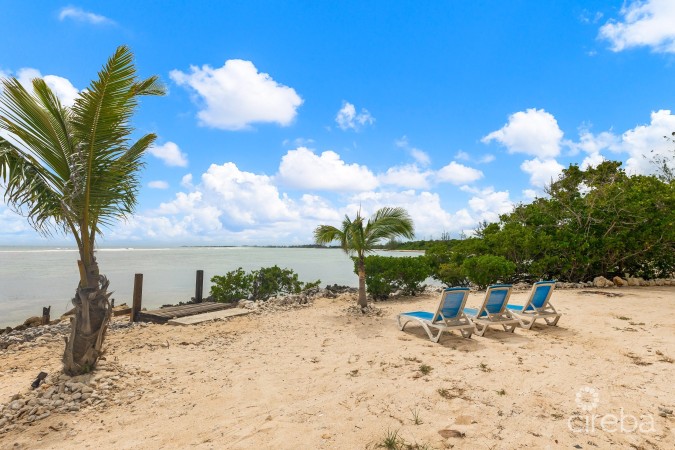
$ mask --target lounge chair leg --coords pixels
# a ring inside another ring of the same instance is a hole
[[[471,330],[466,329],[462,329],[460,330],[463,337],[467,339],[470,339],[472,334],[473,334]]]
[[[516,327],[516,325],[503,325],[503,327],[506,332],[510,332],[513,333],[515,331]]]
[[[474,322],[475,326],[475,334],[482,337],[488,327],[487,325],[479,324]]]
[[[547,318],[545,318],[547,325],[552,326],[556,326],[561,316],[559,314],[558,317],[557,315],[553,321],[549,321],[551,320]]]

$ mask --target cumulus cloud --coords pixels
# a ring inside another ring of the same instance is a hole
[[[102,15],[86,11],[80,8],[72,6],[68,6],[61,9],[58,16],[60,21],[63,21],[67,19],[97,25],[110,24],[114,24],[114,21]]]
[[[655,156],[666,157],[672,154],[673,144],[665,139],[664,136],[670,136],[675,129],[675,117],[670,110],[660,110],[651,113],[651,119],[649,124],[636,126],[636,127],[623,133],[621,137],[621,143],[613,148],[628,154],[629,158],[626,162],[626,169],[629,173],[646,174],[654,173],[655,168],[650,161]]]
[[[554,116],[542,109],[536,109],[532,108],[525,111],[517,112],[511,115],[508,122],[501,129],[494,131],[481,139],[484,144],[493,141],[497,141],[506,147],[509,153],[522,153],[540,158],[553,158],[559,155],[561,142],[563,134]]]
[[[675,53],[675,3],[671,0],[651,0],[639,1],[635,0],[624,4],[620,11],[621,21],[611,20],[599,29],[599,38],[609,41],[613,51],[617,52],[634,47],[646,46],[656,52],[667,53]]]
[[[356,164],[346,164],[337,153],[330,151],[325,151],[318,155],[303,146],[295,150],[290,150],[282,157],[277,178],[283,184],[294,188],[316,190],[347,191],[359,191],[372,190],[378,186],[377,178],[367,167]]]
[[[429,189],[429,179],[434,173],[430,171],[423,171],[415,164],[410,165],[398,166],[390,168],[385,173],[378,176],[378,178],[382,184],[398,186],[403,188],[422,189]]]
[[[372,125],[375,121],[375,118],[366,109],[362,109],[360,113],[357,113],[354,105],[345,101],[342,107],[337,114],[335,120],[339,127],[343,130],[352,130],[357,131],[368,125]]]
[[[493,222],[498,220],[499,215],[509,213],[513,208],[513,202],[510,200],[509,191],[495,191],[493,187],[489,187],[482,189],[477,189],[464,186],[460,189],[475,194],[468,201],[469,206],[473,213],[472,215],[474,222],[484,221]]]
[[[168,182],[160,180],[155,180],[157,181],[150,181],[147,186],[153,189],[166,189],[170,188]]]
[[[540,160],[538,157],[533,159],[524,161],[519,168],[530,175],[530,184],[536,187],[543,188],[549,185],[552,181],[556,181],[564,169],[565,168],[554,159],[548,159]]]
[[[669,136],[675,128],[675,117],[670,110],[660,110],[651,113],[649,124],[639,125],[619,135],[615,134],[611,131],[604,131],[594,135],[587,127],[580,130],[580,138],[578,142],[566,142],[574,154],[584,150],[587,154],[581,165],[584,169],[589,166],[595,166],[604,160],[603,151],[609,151],[615,153],[628,155],[625,166],[628,173],[637,174],[654,174],[655,168],[651,161],[654,156],[667,157],[672,150],[672,144],[663,137]]]
[[[194,176],[190,173],[186,174],[182,178],[180,183],[182,187],[190,189],[194,187],[192,183],[193,177]]]
[[[32,80],[36,78],[42,78],[45,82],[59,99],[63,105],[68,106],[73,105],[80,91],[67,79],[56,75],[49,75],[43,76],[39,70],[32,68],[21,68],[14,74],[9,71],[0,71],[0,78],[7,78],[14,75],[27,91],[33,92]]]
[[[148,152],[155,157],[163,161],[167,166],[186,167],[188,163],[187,155],[181,151],[177,144],[169,141],[164,144],[157,146],[153,146],[148,149]]]
[[[483,177],[483,172],[479,170],[460,164],[454,161],[451,162],[451,163],[443,167],[437,172],[436,179],[439,182],[447,182],[456,185],[461,185],[474,182]]]
[[[234,59],[226,61],[223,67],[215,68],[205,65],[201,67],[191,66],[189,74],[175,69],[170,72],[170,78],[180,86],[185,86],[194,91],[201,106],[198,117],[202,125],[227,130],[237,130],[248,129],[253,123],[276,123],[282,126],[289,126],[297,115],[297,108],[304,102],[293,88],[278,83],[268,74],[259,72],[251,61]]]
[[[417,192],[413,190],[406,190],[398,192],[365,192],[354,195],[343,209],[344,213],[353,216],[356,211],[361,210],[364,216],[369,217],[381,207],[394,205],[406,209],[414,222],[416,236],[421,237],[433,235],[439,236],[442,231],[460,231],[471,224],[466,223],[459,218],[445,211],[441,204],[441,200],[438,194],[429,192]]]
[[[530,202],[534,200],[539,196],[536,190],[530,189],[524,189],[522,192],[523,199],[527,202]]]

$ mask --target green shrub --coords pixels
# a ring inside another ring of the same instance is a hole
[[[305,283],[298,280],[298,275],[291,269],[283,269],[276,266],[264,268],[246,273],[241,267],[222,276],[215,276],[211,278],[212,285],[210,294],[216,302],[233,302],[241,299],[266,300],[273,296],[288,294],[296,294],[316,287],[320,284],[320,280],[310,283]]]
[[[433,275],[433,278],[444,283],[447,287],[466,285],[467,283],[467,278],[462,270],[462,266],[454,263],[446,263],[440,265]]]
[[[431,274],[431,268],[428,259],[422,256],[416,257],[389,257],[372,255],[365,258],[366,283],[367,292],[373,299],[387,299],[395,290],[401,290],[404,295],[414,295],[422,291],[426,287],[422,284]],[[354,271],[358,273],[356,260]]]
[[[229,272],[223,276],[213,276],[211,279],[212,284],[210,294],[213,299],[218,302],[235,302],[250,295],[253,282],[253,278],[251,274],[247,274],[240,266],[238,269]]]
[[[461,266],[463,274],[472,282],[483,288],[500,280],[505,281],[515,273],[516,268],[515,264],[500,256],[488,255],[467,258]]]

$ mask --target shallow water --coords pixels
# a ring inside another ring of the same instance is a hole
[[[101,273],[109,278],[116,306],[122,303],[131,304],[134,274],[143,273],[143,307],[152,308],[164,304],[190,300],[195,291],[195,270],[204,270],[204,295],[207,296],[211,285],[210,278],[215,275],[222,275],[239,267],[249,270],[276,265],[295,270],[301,281],[308,282],[320,279],[322,286],[333,284],[358,286],[358,278],[353,272],[353,264],[347,255],[338,249],[271,248],[235,247],[183,247],[179,248],[133,248],[103,249],[96,251]],[[76,249],[24,247],[0,247],[0,327],[18,325],[31,316],[41,316],[43,306],[52,306],[51,317],[57,317],[72,308],[70,300],[73,296],[79,279],[77,264],[78,254]],[[391,256],[417,256],[421,252],[377,252]]]

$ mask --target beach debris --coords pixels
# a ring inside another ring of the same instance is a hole
[[[673,416],[674,412],[673,413],[673,409],[664,407],[658,407],[659,415],[659,416],[664,417],[666,417]]]
[[[31,383],[31,388],[36,390],[47,376],[48,374],[45,372],[40,372],[37,376],[35,380]]]
[[[600,295],[601,295],[612,298],[615,297],[620,297],[624,296],[624,294],[616,292],[611,292],[595,291],[584,290],[580,291],[581,294]]]
[[[466,433],[453,429],[446,428],[438,431],[438,434],[442,436],[442,437],[446,439],[451,438],[464,438]]]

